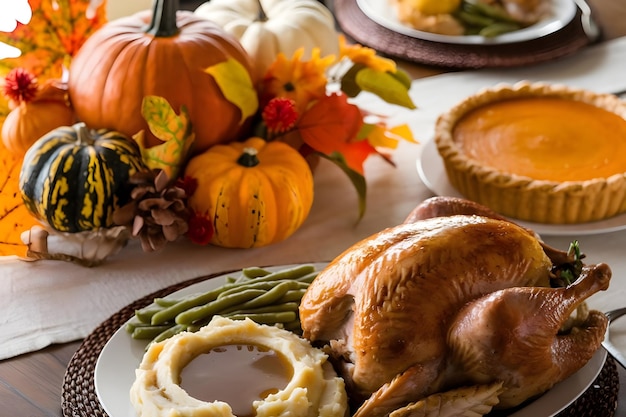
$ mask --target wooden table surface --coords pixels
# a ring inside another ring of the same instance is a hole
[[[80,345],[81,341],[77,341],[60,345],[54,345],[39,351],[0,361],[0,416],[29,417],[61,417],[61,393],[63,377],[68,363],[74,353]],[[610,39],[626,35],[626,0],[589,0],[604,31],[604,39]],[[428,76],[441,73],[442,69],[421,66],[410,63],[400,63],[415,78]],[[615,416],[626,416],[626,387],[620,390],[618,409]],[[622,387],[626,386],[626,372],[620,368],[620,379]]]

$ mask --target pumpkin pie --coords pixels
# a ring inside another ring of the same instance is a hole
[[[449,181],[461,194],[506,216],[526,221],[553,224],[572,224],[603,220],[626,211],[626,103],[615,96],[554,84],[521,82],[514,85],[500,85],[487,89],[467,98],[439,117],[435,129],[435,142],[442,158]]]

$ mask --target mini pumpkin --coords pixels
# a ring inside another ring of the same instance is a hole
[[[71,125],[74,121],[74,115],[66,99],[67,92],[65,87],[59,80],[49,80],[43,84],[39,84],[37,78],[29,72],[19,67],[10,71],[4,82],[4,93],[9,100],[11,110],[2,124],[1,136],[5,147],[14,155],[21,158],[32,144],[46,133],[60,126]]]
[[[177,11],[177,0],[156,0],[153,12],[145,11],[109,22],[92,35],[83,45],[72,61],[69,73],[69,95],[77,116],[89,126],[116,130],[130,137],[142,130],[146,131],[146,146],[151,147],[162,143],[149,130],[141,112],[142,100],[147,96],[157,96],[165,98],[177,113],[183,104],[188,110],[196,138],[194,150],[198,153],[217,143],[223,143],[237,138],[244,127],[240,109],[224,97],[213,77],[205,72],[207,68],[231,58],[241,63],[249,73],[251,66],[249,57],[237,40],[217,25],[189,11]]]
[[[323,56],[339,53],[339,42],[334,17],[330,11],[318,0],[212,0],[201,5],[195,10],[196,14],[215,22],[238,39],[253,60],[257,78],[263,77],[280,52],[289,57],[300,48],[304,48],[305,56],[310,54],[313,48],[318,47]]]
[[[72,126],[64,126],[53,130],[33,144],[25,154],[19,178],[20,191],[26,207],[34,216],[54,229],[62,232],[75,233],[113,226],[113,212],[128,202],[130,197],[130,187],[128,180],[135,172],[146,169],[136,144],[123,135],[115,131],[103,130],[94,131],[87,128],[84,123],[78,123]]]
[[[294,149],[282,142],[267,142],[260,138],[255,137],[242,142],[234,142],[227,145],[217,145],[190,160],[186,168],[185,177],[195,179],[198,187],[188,201],[189,206],[196,216],[205,216],[211,220],[213,227],[212,243],[218,246],[237,248],[259,247],[282,241],[298,229],[307,217],[313,202],[313,179],[311,171],[305,159]]]

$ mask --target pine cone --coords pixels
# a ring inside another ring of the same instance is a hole
[[[175,240],[186,233],[188,228],[189,211],[186,206],[186,194],[183,189],[174,185],[169,185],[169,178],[163,170],[139,171],[129,179],[130,184],[135,185],[130,194],[131,201],[114,212],[113,217],[114,222],[119,225],[125,225],[131,227],[132,236],[140,238],[143,250],[149,252],[159,250],[167,243]]]

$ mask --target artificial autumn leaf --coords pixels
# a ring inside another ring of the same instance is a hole
[[[41,84],[47,80],[61,78],[65,67],[87,38],[91,34],[106,22],[106,2],[100,5],[91,19],[86,18],[86,11],[90,4],[90,0],[28,0],[33,14],[27,25],[18,21],[15,31],[8,33],[0,32],[0,41],[19,49],[21,53],[20,57],[0,59],[0,78],[4,78],[13,68],[22,67],[35,75]],[[21,233],[37,223],[24,206],[19,191],[18,177],[21,166],[21,160],[14,158],[4,145],[0,145],[0,255],[25,255],[26,249],[20,238]],[[10,110],[8,100],[0,95],[0,124],[1,126]]]
[[[320,155],[323,157],[331,161],[344,171],[354,186],[358,196],[358,206],[359,210],[358,219],[359,220],[364,216],[366,209],[366,198],[367,184],[364,175],[355,171],[350,168],[341,154],[337,153],[333,153],[330,155]]]
[[[359,108],[347,102],[347,96],[334,94],[317,101],[313,106],[304,113],[297,125],[298,131],[304,143],[319,152],[328,156],[336,152],[341,153],[349,168],[363,175],[363,163],[369,154],[377,152],[367,141],[355,141],[363,124],[362,115]]]
[[[0,77],[4,77],[12,69],[16,67],[22,67],[36,75],[41,80],[52,78],[61,78],[64,67],[77,52],[88,37],[106,22],[106,2],[100,5],[91,19],[85,17],[90,4],[90,0],[28,0],[33,12],[29,24],[18,23],[16,29],[10,33],[0,32],[0,41],[17,48],[22,52],[20,57],[0,60]]]
[[[7,2],[2,3],[4,6],[0,15],[0,31],[5,32],[11,32],[16,29],[18,23],[27,24],[30,20],[32,16],[32,10],[27,0],[11,0],[11,7],[6,7]]]
[[[417,108],[408,94],[409,87],[407,87],[405,80],[388,72],[382,72],[373,70],[369,68],[362,68],[355,73],[355,82],[361,90],[370,92],[375,94],[388,103],[402,106],[411,109]]]
[[[400,141],[403,140],[413,143],[418,143],[414,138],[411,130],[409,126],[405,124],[395,126],[390,128],[383,124],[365,124],[358,135],[358,138],[367,140],[372,146],[392,149],[396,149]]]
[[[255,114],[259,106],[258,102],[257,93],[255,89],[250,75],[244,66],[238,61],[232,58],[228,58],[227,60],[212,66],[205,69],[205,72],[211,75],[215,80],[225,98],[241,110],[242,115],[241,124],[249,117]]]
[[[145,144],[144,130],[138,132],[133,138],[139,145],[144,163],[151,169],[162,169],[172,181],[177,179],[184,165],[195,138],[188,111],[185,106],[181,106],[180,115],[177,115],[165,98],[157,96],[146,96],[142,102],[142,115],[146,121],[152,134],[162,141],[162,144],[147,148]]]
[[[346,96],[333,94],[318,101],[302,115],[301,119],[297,124],[297,131],[305,144],[342,169],[348,176],[357,191],[359,202],[359,220],[364,215],[366,206],[366,184],[364,176],[363,165],[367,157],[376,151],[367,140],[358,140],[357,136],[363,124],[361,112],[357,107],[349,103]]]
[[[0,251],[0,256],[14,255],[25,256],[27,251],[27,247],[22,241],[20,235],[39,223],[26,208],[23,202],[19,188],[19,175],[21,168],[21,159],[14,156],[7,149],[0,140]]]

